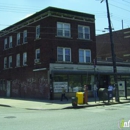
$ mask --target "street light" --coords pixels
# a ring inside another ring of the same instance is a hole
[[[115,97],[117,102],[119,102],[119,93],[117,81],[117,72],[116,61],[116,57],[114,49],[113,37],[112,32],[111,23],[109,9],[108,0],[106,0],[107,15],[108,17],[109,31],[110,36],[111,48],[112,57],[113,67],[114,79],[116,91],[115,90],[116,94],[115,96],[117,97]],[[101,4],[103,1],[105,0],[101,0]]]

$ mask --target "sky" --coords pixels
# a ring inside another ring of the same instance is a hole
[[[35,13],[49,6],[50,6],[67,9],[75,11],[87,13],[95,15],[96,36],[97,35],[107,33],[108,33],[108,30],[104,28],[108,28],[108,22],[106,4],[106,0],[105,0],[101,3],[102,0],[2,0],[0,2],[0,30],[1,30],[25,18],[30,15]],[[130,0],[108,0],[109,5],[109,9],[111,18],[111,23],[112,27],[114,30],[113,31],[121,30],[123,28],[129,28],[130,26],[130,17],[129,19],[130,13]]]

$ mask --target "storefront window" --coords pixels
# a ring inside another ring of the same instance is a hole
[[[94,82],[94,75],[82,75],[83,86],[84,85],[86,85],[84,84],[88,85],[89,90],[93,90],[92,89]]]
[[[75,92],[82,91],[81,80],[81,75],[69,75],[69,92]]]
[[[68,81],[67,75],[55,75],[54,78],[54,82],[63,82]]]

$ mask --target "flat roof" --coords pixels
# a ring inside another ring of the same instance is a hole
[[[54,7],[49,6],[49,7],[46,8],[38,12],[37,12],[30,16],[26,18],[21,20],[22,21],[17,22],[14,24],[13,24],[10,26],[0,31],[0,33],[4,31],[5,30],[7,30],[17,25],[27,21],[28,20],[29,20],[36,17],[37,16],[42,14],[43,13],[50,11],[56,12],[65,13],[72,15],[84,17],[90,18],[94,19],[95,17],[95,15],[82,12],[81,12],[70,10],[60,8]]]

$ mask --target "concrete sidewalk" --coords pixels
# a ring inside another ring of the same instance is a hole
[[[63,100],[64,101],[56,100],[44,100],[28,99],[21,99],[5,98],[0,98],[0,106],[7,107],[21,108],[25,109],[34,110],[51,110],[68,109],[73,109],[72,102],[72,101],[70,98],[69,101]],[[130,97],[127,98],[127,101],[125,97],[121,98],[120,97],[120,102],[115,102],[115,100],[114,100],[109,103],[107,102],[109,101],[102,102],[104,101],[97,101],[95,104],[94,98],[89,98],[88,105],[84,104],[79,105],[79,103],[77,107],[77,108],[92,107],[96,106],[109,105],[119,104],[126,103],[130,103]]]

